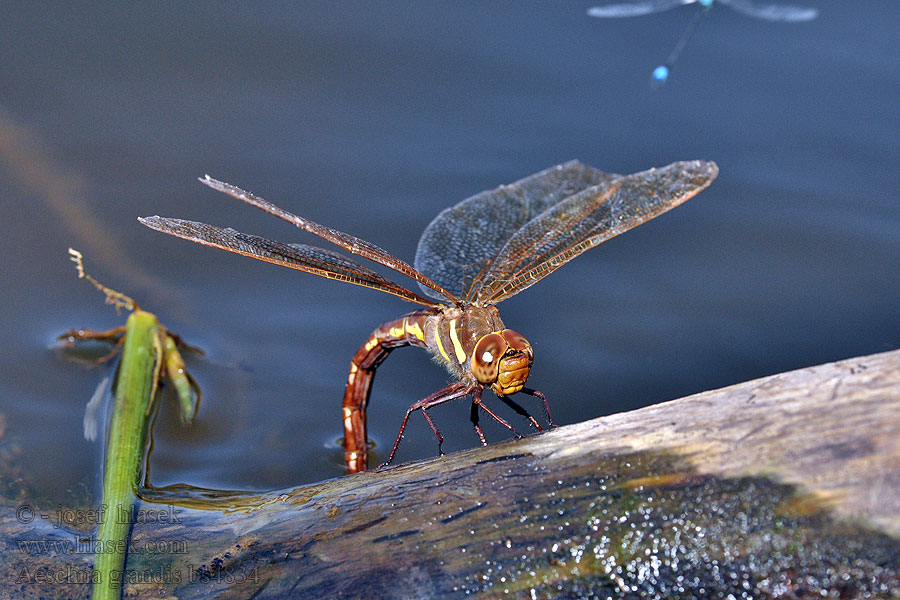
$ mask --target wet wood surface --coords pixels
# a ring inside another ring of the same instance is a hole
[[[719,597],[750,591],[754,597],[812,597],[836,590],[837,597],[899,597],[900,578],[900,350],[789,372],[637,410],[564,427],[543,434],[421,462],[267,494],[178,498],[178,490],[158,492],[141,504],[124,575],[125,598],[225,598],[338,597],[383,598],[478,597],[564,598],[597,595],[627,598],[656,594]],[[80,542],[75,534],[43,518],[23,519],[21,504],[0,505],[0,522],[6,542],[0,574],[0,597],[86,598],[90,595],[91,552],[64,550]],[[32,540],[57,541],[57,550],[22,546]]]

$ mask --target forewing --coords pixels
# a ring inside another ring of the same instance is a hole
[[[417,270],[459,298],[470,300],[474,291],[494,260],[507,242],[520,228],[553,205],[585,189],[597,186],[601,187],[618,176],[603,173],[574,160],[538,173],[511,184],[477,194],[441,212],[425,229],[419,243],[414,264]],[[431,289],[421,286],[425,293],[435,298],[441,298]]]
[[[527,223],[511,236],[483,277],[484,285],[476,290],[475,299],[479,304],[496,303],[532,285],[587,249],[655,217],[689,199],[707,187],[718,175],[718,168],[714,162],[693,161],[673,163],[669,166],[629,175],[580,192],[553,205]]]
[[[294,214],[252,193],[233,185],[215,179],[207,175],[199,181],[212,188],[247,203],[332,243],[354,254],[376,262],[415,280],[425,289],[430,289],[429,294],[442,300],[458,301],[455,297],[405,262],[372,243],[357,237],[329,227],[324,226]]]
[[[138,218],[142,224],[155,230],[198,243],[279,265],[311,273],[328,278],[376,289],[399,297],[407,301],[426,306],[436,306],[435,302],[422,297],[339,253],[322,248],[307,245],[281,242],[243,233],[230,228],[225,229],[199,222],[155,216]]]

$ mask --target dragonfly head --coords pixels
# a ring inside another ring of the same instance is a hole
[[[499,395],[509,395],[522,390],[528,377],[533,361],[533,350],[526,338],[514,330],[506,329],[498,332],[493,332],[483,336],[477,343],[470,361],[471,372],[480,383],[490,386]]]

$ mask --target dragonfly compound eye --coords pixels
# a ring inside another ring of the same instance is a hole
[[[533,360],[533,350],[527,339],[515,330],[506,329],[501,332],[501,334],[510,348],[522,352],[529,358],[529,365]]]
[[[499,369],[499,361],[508,348],[507,342],[503,336],[497,333],[491,333],[484,336],[477,342],[470,361],[472,373],[481,384],[492,384],[497,380]]]

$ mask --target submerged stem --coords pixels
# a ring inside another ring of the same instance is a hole
[[[128,542],[141,478],[143,457],[149,416],[155,396],[162,354],[160,339],[161,327],[155,315],[136,309],[127,320],[123,351],[105,460],[103,490],[103,518],[97,533],[94,569],[96,574],[93,590],[93,600],[112,600],[120,598]]]

